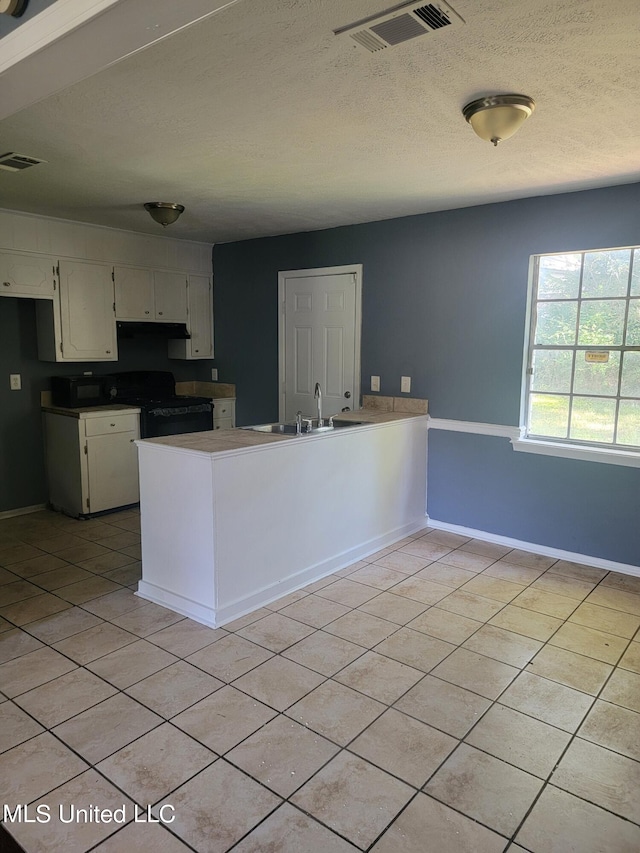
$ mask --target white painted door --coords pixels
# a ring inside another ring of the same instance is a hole
[[[83,512],[97,512],[138,502],[139,495],[137,449],[134,441],[139,437],[137,431],[131,431],[112,434],[87,437],[87,452],[89,503]]]
[[[54,295],[55,266],[56,262],[53,258],[46,256],[4,252],[0,252],[0,295],[53,299]]]
[[[111,274],[112,268],[106,264],[74,261],[60,261],[60,305],[62,360],[78,361],[117,360],[117,344],[114,308],[114,287]]]
[[[188,296],[189,326],[191,335],[190,346],[192,358],[213,358],[213,312],[210,277],[200,275],[189,275]]]
[[[350,409],[359,408],[361,266],[294,271],[280,274],[280,284],[283,316],[280,326],[281,420],[292,421],[299,410],[307,417],[316,417],[317,403],[314,394],[316,383],[320,384],[322,395],[322,415],[324,419],[341,412],[346,406]]]
[[[176,272],[154,271],[155,299],[155,319],[165,322],[175,322],[186,323],[187,317],[187,279],[184,273]]]
[[[153,274],[151,270],[142,268],[115,267],[114,272],[116,319],[132,321],[150,321],[155,319],[154,290]]]

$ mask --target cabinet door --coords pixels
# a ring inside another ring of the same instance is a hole
[[[152,270],[136,268],[114,267],[115,303],[116,307],[115,314],[118,320],[149,321],[155,319],[154,298],[154,286]]]
[[[114,310],[114,292],[110,266],[104,264],[74,261],[60,262],[60,311],[62,360],[76,361],[117,360],[117,346]]]
[[[190,275],[188,285],[188,324],[191,335],[190,344],[191,358],[213,358],[213,311],[211,285],[209,276]]]
[[[217,421],[222,420],[231,420],[231,426],[235,426],[235,398],[218,398],[213,400],[213,408],[214,426]]]
[[[134,442],[138,435],[137,430],[119,433],[100,435],[87,438],[88,487],[89,497],[89,505],[83,511],[94,513],[138,502],[139,498],[138,468],[137,449]]]
[[[0,252],[0,295],[16,296],[34,298],[45,298],[52,299],[54,294],[55,266],[55,259],[47,256],[25,254],[10,252]]]
[[[155,309],[155,319],[166,322],[186,322],[187,316],[187,295],[186,274],[180,273],[154,271]]]

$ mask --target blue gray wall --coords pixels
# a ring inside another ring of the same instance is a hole
[[[518,425],[529,259],[531,254],[640,244],[640,183],[596,190],[536,198],[287,236],[220,245],[214,248],[216,363],[223,379],[237,384],[237,419],[240,424],[278,419],[277,271],[357,263],[363,263],[362,387],[366,391],[370,374],[381,375],[381,394],[399,394],[400,375],[412,376],[412,396],[427,397],[433,417]],[[640,470],[623,467],[514,453],[506,439],[433,431],[430,436],[429,513],[433,518],[539,544],[636,565],[640,564]]]
[[[49,378],[53,375],[68,375],[91,370],[96,374],[105,374],[115,370],[148,369],[171,370],[178,379],[210,379],[211,362],[189,362],[167,359],[167,341],[153,338],[124,340],[119,341],[119,362],[97,363],[52,363],[37,360],[35,300],[0,297],[0,512],[46,503],[47,497],[44,463],[40,392],[49,389]],[[22,375],[22,391],[10,391],[9,376],[12,372]]]

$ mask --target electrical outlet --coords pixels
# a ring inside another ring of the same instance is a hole
[[[405,376],[401,376],[401,393],[410,393],[411,387],[411,377]]]
[[[212,367],[211,371],[211,375],[212,381],[217,381],[218,379],[218,369]]]
[[[372,392],[380,392],[380,376],[374,376],[372,375],[370,379],[370,388]]]
[[[21,390],[21,374],[10,374],[10,386],[11,390]]]

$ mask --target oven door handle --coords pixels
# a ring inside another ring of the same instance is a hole
[[[165,408],[161,407],[149,410],[148,414],[158,417],[168,417],[186,414],[194,414],[211,411],[211,404],[198,404],[198,405],[179,407],[169,407]]]

